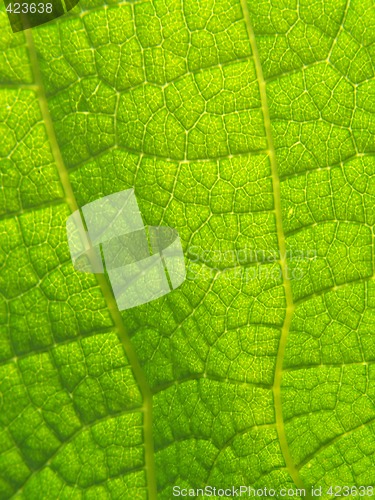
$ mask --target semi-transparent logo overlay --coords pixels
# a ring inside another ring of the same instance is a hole
[[[163,226],[144,226],[133,188],[104,197],[86,205],[69,216],[66,226],[69,246],[73,264],[76,270],[87,273],[107,273],[119,310],[125,310],[148,302],[167,294],[184,282],[186,274],[183,251],[177,230]]]

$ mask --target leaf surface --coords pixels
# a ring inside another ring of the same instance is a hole
[[[13,35],[4,8],[1,13],[0,58],[0,171],[2,186],[0,200],[0,498],[171,498],[173,485],[190,488],[250,485],[255,488],[307,488],[322,486],[324,499],[329,485],[373,485],[375,406],[375,287],[374,283],[375,131],[375,6],[373,0],[329,1],[162,0],[127,2],[84,0],[62,19]],[[169,296],[119,314],[107,279],[73,271],[64,229],[68,214],[92,200],[133,186],[146,224],[176,227],[182,239],[189,279]]]

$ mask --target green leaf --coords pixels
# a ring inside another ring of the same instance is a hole
[[[0,15],[0,171],[2,187],[0,194],[0,498],[171,499],[175,485],[185,488],[247,486],[272,489],[306,488],[306,497],[311,498],[311,487],[322,487],[322,499],[329,499],[329,486],[374,486],[375,426],[375,295],[374,268],[375,176],[375,6],[373,0],[329,0],[322,2],[283,0],[158,0],[125,2],[82,0],[73,11],[50,23],[13,35],[3,6]],[[76,273],[70,259],[64,223],[71,212],[91,201],[133,186],[146,224],[176,227],[184,247],[188,276],[181,287],[164,297],[120,314],[105,276]],[[371,488],[364,488],[362,498],[372,498]]]

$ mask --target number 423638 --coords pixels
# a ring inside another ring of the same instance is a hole
[[[41,3],[10,3],[6,8],[7,13],[20,14],[20,13],[27,14],[31,14],[36,13],[40,14],[47,13],[52,13],[53,7],[52,3],[45,3],[47,4]]]

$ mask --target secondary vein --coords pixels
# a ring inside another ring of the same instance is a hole
[[[123,322],[120,312],[117,307],[113,293],[104,275],[96,273],[96,277],[103,294],[127,356],[143,398],[144,431],[145,453],[145,466],[149,496],[149,500],[153,500],[157,498],[156,477],[154,459],[154,449],[152,427],[152,393],[143,370],[138,360]],[[79,208],[70,181],[68,171],[63,160],[56,136],[51,116],[49,112],[48,105],[38,61],[37,53],[35,47],[31,29],[24,30],[27,46],[29,51],[30,61],[34,77],[40,107],[47,134],[60,179],[65,193],[65,199],[72,212]]]
[[[280,264],[282,272],[286,303],[286,313],[281,333],[276,361],[275,373],[273,385],[273,390],[275,410],[276,427],[281,448],[287,468],[295,484],[299,488],[304,488],[304,485],[291,455],[286,436],[285,427],[282,410],[281,385],[283,363],[288,335],[295,307],[293,300],[291,285],[288,273],[286,254],[286,244],[282,221],[280,180],[278,172],[276,154],[273,140],[269,110],[267,99],[266,84],[264,77],[260,58],[247,4],[247,0],[241,0],[241,4],[246,24],[251,47],[258,81],[266,135],[269,148],[268,155],[270,159],[276,224],[278,243],[280,254]]]

